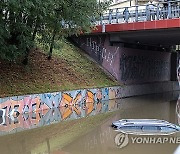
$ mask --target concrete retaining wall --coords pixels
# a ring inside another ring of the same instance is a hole
[[[61,113],[62,119],[64,119],[68,118],[74,113],[78,116],[82,115],[86,116],[92,112],[93,112],[95,107],[94,105],[100,103],[104,101],[126,97],[142,95],[149,94],[160,93],[172,91],[179,90],[178,82],[172,81],[168,81],[170,82],[160,82],[147,84],[122,86],[122,87],[118,86],[114,87],[100,88],[79,90],[60,92],[51,93],[37,94],[21,96],[8,97],[4,98],[0,98],[0,109],[4,109],[2,113],[1,112],[1,117],[3,114],[6,116],[10,115],[28,113],[32,112],[43,111],[47,109],[59,108],[63,108]]]
[[[49,93],[20,96],[0,98],[0,136],[3,135],[19,132],[26,129],[30,129],[39,127],[66,120],[70,120],[81,118],[83,117],[96,115],[100,113],[104,113],[109,111],[113,111],[119,109],[118,98],[134,96],[146,94],[160,93],[165,92],[169,92],[175,90],[179,90],[177,82],[161,82],[163,83],[158,83],[139,85],[135,85],[120,87],[119,86],[115,87],[102,88],[78,90],[61,92]],[[178,98],[178,91],[172,94],[174,99]],[[172,98],[168,95],[166,95],[168,102]]]
[[[170,82],[160,82],[147,84],[137,85],[129,85],[122,88],[120,88],[120,91],[121,97],[128,97],[141,95],[150,94],[154,94],[167,92],[180,90],[178,83],[179,82],[172,81],[168,81]]]

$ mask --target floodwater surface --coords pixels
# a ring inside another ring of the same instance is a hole
[[[101,107],[98,114],[77,119],[58,122],[47,126],[41,127],[32,126],[33,129],[17,132],[13,131],[11,124],[4,123],[0,128],[1,132],[0,141],[0,154],[117,154],[121,153],[128,154],[173,154],[180,154],[178,150],[180,141],[180,132],[169,136],[158,135],[160,136],[146,136],[126,135],[116,131],[111,127],[111,123],[116,120],[123,119],[133,119],[137,118],[142,119],[162,119],[178,125],[180,124],[180,104],[178,100],[178,93],[167,93],[163,94],[150,95],[116,100],[111,100],[105,113],[100,113]],[[35,121],[41,121],[41,119],[34,118]],[[10,135],[6,130],[11,130]],[[18,121],[12,124],[18,124]],[[111,108],[116,109],[112,111]]]

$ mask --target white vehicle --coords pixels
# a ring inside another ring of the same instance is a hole
[[[121,119],[123,120],[119,120],[112,123],[112,127],[116,129],[116,131],[119,131],[126,134],[144,135],[169,135],[180,131],[180,127],[174,124],[168,122],[164,120],[152,119]]]

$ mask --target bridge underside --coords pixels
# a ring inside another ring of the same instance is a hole
[[[131,43],[143,44],[147,45],[162,46],[168,47],[173,45],[180,44],[180,29],[178,28],[173,28],[169,29],[159,29],[149,30],[131,31],[126,31],[117,33],[113,32],[108,33],[110,36],[110,41],[113,42]]]
[[[115,42],[133,43],[137,43],[150,45],[163,46],[169,46],[173,45],[180,44],[180,21],[179,17],[174,19],[169,19],[161,20],[149,21],[139,22],[129,23],[111,24],[105,25],[103,28],[103,25],[99,25],[92,33],[92,35],[97,35],[95,34],[102,35],[103,33],[111,35],[110,40],[110,41]]]
[[[157,82],[168,81],[175,81],[177,77],[176,73],[178,57],[177,53],[173,52],[172,47],[175,45],[180,44],[180,19],[166,19],[168,20],[150,21],[135,23],[129,23],[117,24],[105,25],[105,27],[99,26],[89,35],[82,35],[78,37],[74,37],[73,39],[79,47],[83,49],[87,53],[104,68],[112,75],[121,83],[128,84],[137,84]]]

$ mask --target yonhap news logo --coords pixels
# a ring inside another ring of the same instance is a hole
[[[128,145],[129,141],[129,138],[127,134],[123,133],[118,133],[115,137],[115,145],[116,143],[117,147],[122,148]]]
[[[128,136],[128,134],[123,133],[119,133],[115,136],[114,140],[117,147],[120,148],[126,147],[129,143],[132,144],[180,144],[180,137],[175,137],[159,136],[161,137],[157,136],[156,137],[152,136],[138,136],[132,137]]]

